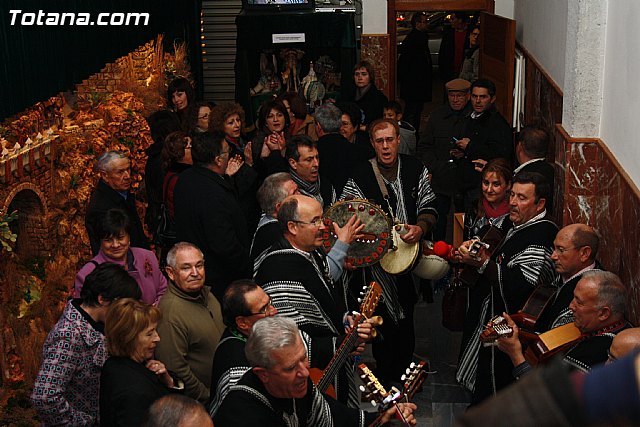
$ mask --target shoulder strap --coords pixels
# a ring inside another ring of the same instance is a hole
[[[389,196],[388,192],[381,175],[377,162],[376,158],[373,158],[369,159],[370,164],[371,163],[374,174],[384,199],[388,200]]]

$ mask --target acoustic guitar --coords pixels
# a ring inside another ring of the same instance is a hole
[[[393,387],[388,392],[365,364],[358,365],[358,370],[365,385],[359,387],[363,393],[367,393],[364,398],[370,399],[373,406],[377,406],[380,414],[369,427],[376,427],[380,425],[382,417],[387,410],[393,407],[396,409],[394,417],[406,426],[410,426],[397,405],[398,402],[409,402],[417,392],[421,390],[422,385],[426,379],[427,375],[425,369],[427,365],[425,361],[421,361],[417,364],[412,362],[401,379],[404,383],[401,391]]]
[[[525,359],[533,366],[544,363],[558,353],[563,352],[571,347],[582,339],[582,334],[573,322],[552,329],[537,336],[537,339],[528,346],[524,354]]]
[[[372,317],[382,294],[382,288],[373,280],[366,289],[364,296],[361,302],[360,312],[354,320],[353,328],[348,332],[325,369],[312,368],[309,370],[311,379],[319,391],[327,394],[336,399],[336,394],[332,384],[340,369],[344,364],[349,356],[350,352],[354,349],[359,338],[357,328],[358,325],[369,319],[373,320],[374,325],[379,326],[382,324],[382,318],[379,316]]]
[[[492,225],[489,228],[479,241],[478,239],[472,243],[469,249],[469,253],[472,257],[477,255],[484,246],[490,257],[501,245],[505,236],[501,229]],[[462,264],[457,273],[457,279],[464,284],[472,288],[477,282],[481,275],[476,266]]]

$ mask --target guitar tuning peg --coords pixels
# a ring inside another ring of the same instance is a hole
[[[401,381],[405,381],[407,377],[405,377],[407,376],[403,374],[401,377]]]
[[[362,301],[362,298],[358,298],[357,301],[359,303],[363,302]]]
[[[408,375],[409,375],[411,371],[408,367],[405,371],[405,374]]]
[[[416,365],[414,362],[411,362],[409,366],[409,367],[413,369]]]
[[[366,390],[366,388],[362,385],[360,385],[359,388],[361,392],[365,392]]]
[[[371,400],[370,402],[373,407],[377,406],[376,402],[375,400]]]
[[[368,377],[367,376],[366,374],[362,374],[361,376],[360,374],[360,378],[363,380],[364,380]]]

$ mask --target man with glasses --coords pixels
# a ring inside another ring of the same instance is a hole
[[[256,263],[255,279],[271,298],[280,315],[292,318],[302,331],[306,332],[313,339],[310,350],[312,367],[324,369],[331,359],[345,332],[345,321],[349,322],[347,294],[339,278],[341,271],[333,271],[323,249],[324,235],[327,231],[327,226],[323,221],[323,209],[319,202],[311,197],[300,195],[293,195],[284,200],[278,212],[278,221],[283,232],[283,237],[274,243],[264,256]],[[332,267],[341,270],[350,244],[364,227],[354,215],[341,229],[334,222],[332,231],[337,235],[338,241],[335,246],[341,247],[342,257],[335,257],[336,265]],[[339,401],[357,405],[357,395],[353,378],[353,372],[345,368],[338,377],[337,392]],[[367,339],[371,331],[370,323],[362,323],[358,330],[362,339]]]
[[[436,195],[438,215],[438,219],[434,232],[434,240],[444,240],[446,235],[448,216],[453,195],[456,191],[456,165],[451,158],[450,151],[455,148],[454,141],[462,138],[466,121],[465,117],[471,113],[472,109],[470,102],[470,89],[471,83],[463,79],[454,79],[445,84],[448,102],[432,111],[429,117],[424,135],[417,143],[417,156],[425,165],[431,175],[431,185]]]
[[[209,412],[213,419],[219,407],[231,386],[237,383],[244,373],[251,368],[245,354],[245,345],[254,323],[263,318],[276,315],[278,311],[273,305],[271,299],[257,283],[252,280],[245,279],[232,282],[225,292],[222,303],[223,320],[226,327],[214,356],[211,383],[211,402],[209,406]]]
[[[174,190],[174,211],[177,240],[191,242],[201,249],[207,261],[205,265],[205,282],[211,289],[217,299],[221,301],[225,288],[234,280],[251,277],[251,265],[249,257],[250,240],[245,215],[238,201],[236,189],[226,174],[230,153],[230,148],[223,133],[204,132],[194,135],[191,149],[194,166],[182,172]]]
[[[156,357],[163,361],[167,368],[184,382],[184,394],[204,404],[209,403],[212,361],[211,357],[219,341],[224,329],[220,304],[205,285],[205,261],[202,253],[193,243],[179,242],[168,252],[166,272],[170,280],[168,291],[158,305],[163,315],[158,324],[157,330],[161,338],[156,347]]]
[[[373,200],[395,221],[402,225],[403,229],[400,238],[408,243],[418,243],[424,238],[428,238],[437,219],[436,200],[429,182],[427,169],[416,157],[399,154],[400,136],[397,120],[381,119],[370,124],[370,140],[376,154],[375,158],[354,168],[342,194],[341,198],[355,197]],[[383,298],[380,307],[385,321],[381,328],[382,340],[373,343],[373,353],[377,363],[376,376],[383,382],[398,382],[406,367],[412,361],[415,341],[413,314],[417,296],[411,274],[392,275],[384,271],[378,263],[353,274],[352,287],[359,287],[374,279],[383,289]],[[386,190],[388,197],[383,196],[382,184]]]

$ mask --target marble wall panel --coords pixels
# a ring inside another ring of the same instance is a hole
[[[375,67],[376,85],[388,98],[390,93],[390,69],[391,65],[390,56],[390,38],[388,34],[363,34],[361,38],[361,60],[367,60]]]

